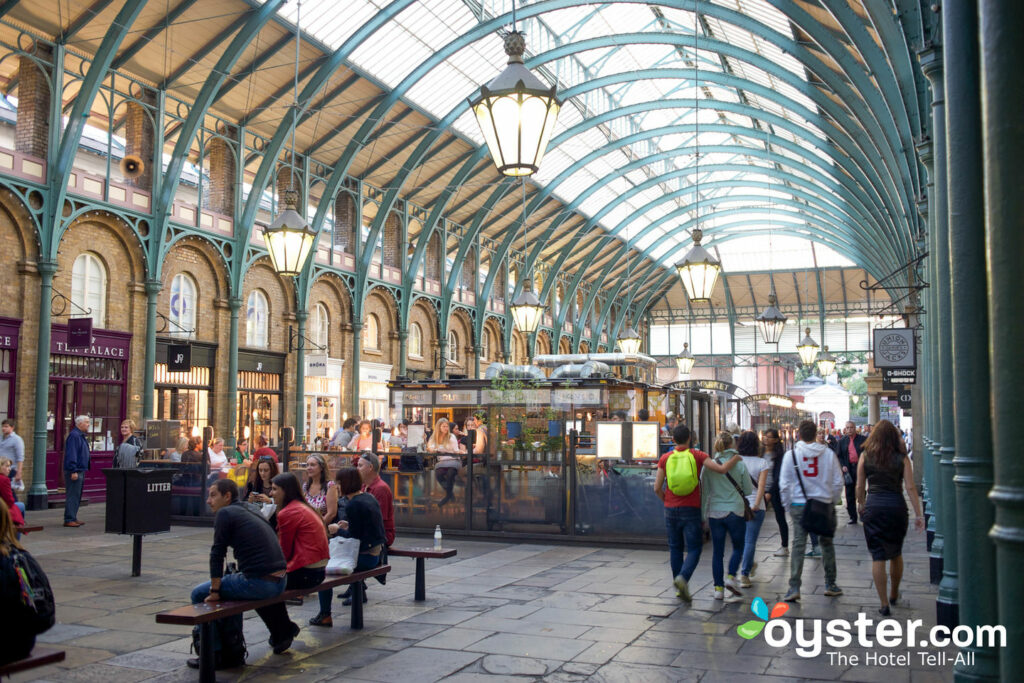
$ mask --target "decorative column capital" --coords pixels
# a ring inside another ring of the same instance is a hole
[[[147,279],[144,284],[145,291],[147,295],[152,296],[159,294],[163,287],[163,283],[159,280],[151,279]]]

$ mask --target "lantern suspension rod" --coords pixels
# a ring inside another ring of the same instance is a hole
[[[302,0],[297,0],[296,11],[296,32],[293,89],[293,101],[292,105],[293,113],[291,124],[290,184],[289,189],[295,191],[295,173],[296,161],[295,157],[296,143],[296,135],[297,121],[299,117],[299,106],[298,89],[301,34],[301,10]]]

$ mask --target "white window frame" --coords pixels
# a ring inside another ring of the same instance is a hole
[[[197,283],[191,275],[186,273],[177,273],[172,280],[169,302],[167,333],[170,337],[189,339],[195,338],[196,331],[198,292]],[[175,307],[176,299],[184,302],[184,311],[179,304],[177,311]]]
[[[484,362],[490,362],[490,338],[491,334],[490,331],[485,328],[483,331],[481,341],[481,360]]]
[[[325,305],[321,303],[316,303],[311,312],[309,328],[313,342],[317,346],[322,347],[326,351],[329,347],[329,334],[330,318],[329,313]]]
[[[422,328],[418,323],[414,322],[410,324],[409,336],[408,355],[413,358],[419,359],[423,359],[423,337]]]
[[[83,252],[74,261],[72,271],[71,301],[74,305],[69,312],[69,317],[92,317],[95,327],[106,328],[106,307],[108,276],[106,267],[98,256],[90,252]],[[83,310],[92,310],[88,315]]]
[[[459,340],[458,335],[454,330],[450,330],[448,334],[448,340],[447,359],[453,363],[459,363],[459,355],[458,350]]]
[[[365,349],[376,351],[380,351],[380,333],[379,320],[375,314],[368,314],[362,332],[362,341]]]
[[[260,290],[253,290],[247,299],[246,314],[246,346],[254,348],[267,348],[269,344],[269,303],[265,294]]]

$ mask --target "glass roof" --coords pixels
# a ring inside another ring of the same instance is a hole
[[[718,17],[652,4],[608,3],[570,7],[519,20],[518,28],[527,35],[528,64],[543,81],[557,84],[560,92],[583,86],[562,108],[553,142],[534,181],[553,186],[553,194],[589,218],[600,214],[599,224],[668,268],[688,250],[698,204],[706,246],[718,243],[727,271],[768,250],[768,229],[790,234],[787,254],[801,263],[811,259],[810,231],[822,229],[806,218],[827,212],[837,229],[851,220],[844,200],[821,181],[837,184],[840,177],[827,153],[826,135],[815,123],[820,113],[813,101],[793,84],[807,84],[806,70],[796,58],[752,31]],[[512,10],[511,0],[421,0],[408,6],[352,53],[349,62],[387,87],[395,88],[426,59],[482,23]],[[492,32],[462,47],[415,82],[402,99],[441,120],[505,67],[501,38]],[[334,49],[389,3],[384,0],[302,0],[302,30]],[[714,0],[714,4],[756,21],[790,41],[796,38],[786,17],[765,0]],[[484,142],[468,108],[454,123],[455,132],[480,146]],[[544,55],[559,46],[612,37],[602,45],[587,45],[554,60]],[[817,255],[829,263],[850,262],[819,244]],[[279,13],[294,24],[297,3],[286,3]],[[721,42],[747,52],[748,56],[719,53]],[[583,122],[611,111],[602,124],[578,128]],[[778,220],[768,220],[768,205],[779,206]],[[821,205],[808,205],[807,193],[821,197]],[[610,79],[603,87],[586,86],[600,77]],[[662,72],[637,78],[637,71],[655,69]],[[624,145],[618,142],[629,135],[643,138]],[[530,2],[519,2],[520,13],[529,12]],[[694,183],[699,180],[699,202],[694,202]],[[737,231],[751,234],[734,240]],[[785,106],[771,97],[786,98]],[[728,210],[727,219],[715,215]]]

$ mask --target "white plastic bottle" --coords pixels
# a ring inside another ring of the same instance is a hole
[[[435,529],[434,536],[434,550],[442,550],[442,533],[440,525],[437,525]]]

